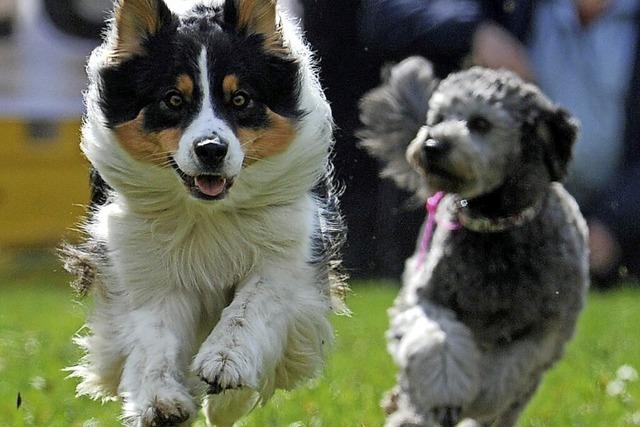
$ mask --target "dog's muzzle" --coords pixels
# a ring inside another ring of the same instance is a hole
[[[452,174],[448,171],[446,166],[447,162],[447,157],[451,151],[452,145],[446,138],[435,138],[430,134],[428,126],[423,126],[419,131],[411,144],[413,147],[410,162],[415,165],[423,169],[427,175],[436,175],[445,178],[453,178]]]
[[[218,169],[228,153],[228,143],[217,136],[212,136],[210,137],[200,138],[194,142],[194,152],[199,162],[203,165],[205,169]]]
[[[217,135],[211,135],[211,136],[200,138],[193,142],[193,152],[198,164],[198,168],[201,172],[193,175],[185,172],[181,169],[175,161],[172,161],[172,166],[187,188],[193,197],[203,200],[218,200],[224,198],[233,184],[233,180],[223,175],[224,164],[229,148],[228,143]]]
[[[423,144],[423,148],[425,167],[428,169],[431,165],[431,167],[436,166],[441,163],[450,151],[451,145],[447,140],[428,138]]]

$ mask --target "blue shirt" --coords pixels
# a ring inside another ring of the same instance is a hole
[[[581,121],[581,133],[574,152],[574,158],[567,182],[567,186],[580,202],[585,201],[592,195],[603,189],[614,175],[624,151],[624,139],[625,108],[633,67],[637,27],[635,15],[640,12],[640,2],[636,0],[614,0],[601,16],[585,27],[580,23],[574,0],[541,0],[537,6],[533,22],[533,32],[529,45],[531,58],[539,86],[554,101],[567,109]]]

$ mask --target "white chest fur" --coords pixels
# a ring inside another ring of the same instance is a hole
[[[261,268],[270,260],[287,259],[287,264],[299,266],[309,260],[311,248],[310,240],[315,220],[316,206],[311,196],[304,196],[294,204],[251,210],[229,211],[217,211],[203,205],[177,206],[155,217],[138,214],[128,208],[125,200],[118,200],[102,208],[90,230],[94,237],[107,243],[114,271],[120,286],[130,291],[144,292],[153,288],[159,291],[178,287],[199,292],[220,292],[235,285],[251,272]]]

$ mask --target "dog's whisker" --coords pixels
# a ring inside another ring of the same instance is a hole
[[[156,152],[148,154],[140,158],[140,160],[146,161],[150,161],[163,160],[170,161],[171,155],[172,157],[174,153],[170,151],[164,151],[162,152]]]
[[[268,131],[266,130],[262,130],[254,137],[248,140],[241,141],[241,147],[243,147],[243,148],[248,145],[253,143],[265,135]]]

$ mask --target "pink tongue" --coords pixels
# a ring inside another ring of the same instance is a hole
[[[226,181],[224,178],[204,177],[195,177],[195,183],[198,188],[203,194],[214,197],[217,196],[223,192],[225,188]]]

